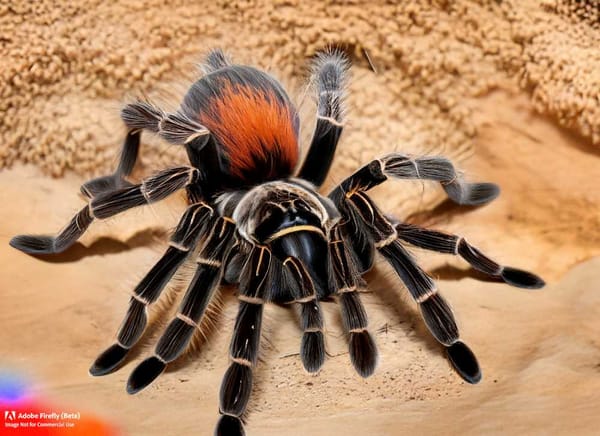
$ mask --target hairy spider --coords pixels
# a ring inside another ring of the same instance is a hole
[[[403,243],[443,253],[459,255],[475,269],[519,288],[539,288],[545,283],[532,273],[497,264],[461,237],[398,222],[382,213],[366,193],[389,178],[434,180],[440,183],[451,200],[462,205],[482,205],[496,198],[500,190],[492,183],[465,183],[457,173],[450,161],[442,157],[415,157],[394,153],[372,161],[342,182],[325,197],[317,191],[327,176],[344,123],[344,100],[349,64],[341,53],[333,51],[318,54],[311,70],[318,103],[316,128],[306,158],[297,172],[299,115],[281,85],[272,76],[249,66],[232,64],[220,49],[209,52],[203,65],[206,74],[191,86],[178,110],[170,114],[143,100],[125,106],[120,115],[128,130],[116,173],[90,180],[80,188],[89,201],[57,236],[15,236],[10,245],[27,253],[59,253],[73,244],[95,219],[104,219],[137,206],[158,201],[183,188],[190,202],[172,236],[166,252],[135,289],[115,343],[105,350],[92,365],[89,372],[97,377],[116,370],[145,331],[148,306],[156,302],[163,289],[190,253],[196,253],[197,268],[177,313],[160,338],[153,355],[137,365],[127,381],[127,392],[134,394],[147,386],[184,352],[218,286],[224,282],[238,285],[239,309],[230,346],[231,363],[221,385],[219,411],[221,415],[215,435],[244,435],[242,423],[252,388],[252,372],[257,362],[263,306],[266,302],[298,304],[303,332],[299,355],[307,372],[316,373],[326,360],[320,300],[336,295],[349,345],[349,356],[357,372],[365,378],[374,372],[378,354],[359,295],[367,285],[361,276],[373,266],[375,249],[391,264],[418,305],[430,333],[445,347],[449,360],[462,379],[476,384],[482,376],[476,358],[465,343],[461,342],[453,313],[431,279],[414,261]],[[165,169],[135,185],[127,181],[137,159],[142,129],[154,132],[169,142],[185,146],[191,165]]]

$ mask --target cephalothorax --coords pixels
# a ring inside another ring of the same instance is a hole
[[[461,256],[477,270],[512,285],[525,288],[539,288],[545,283],[534,274],[497,264],[467,242],[464,238],[399,222],[381,212],[366,192],[390,178],[439,181],[451,200],[459,204],[478,205],[494,200],[500,190],[492,183],[465,183],[455,170],[451,162],[442,157],[413,157],[396,153],[374,160],[343,181],[326,197],[317,192],[328,173],[344,123],[344,97],[348,66],[343,55],[333,50],[316,56],[312,79],[316,92],[318,109],[316,127],[305,161],[299,166],[299,115],[281,85],[269,75],[251,67],[233,64],[220,50],[213,50],[204,61],[205,75],[191,86],[177,112],[168,114],[146,100],[126,105],[121,114],[128,131],[117,170],[111,175],[90,180],[80,188],[90,201],[56,237],[23,235],[11,239],[11,246],[28,253],[59,253],[72,245],[95,219],[104,219],[131,208],[157,201],[185,188],[189,202],[163,256],[135,288],[115,342],[100,355],[89,370],[92,375],[105,375],[117,369],[146,328],[148,306],[155,302],[180,265],[193,253],[197,268],[177,312],[159,340],[153,355],[139,364],[129,377],[127,391],[134,394],[150,384],[165,368],[185,351],[220,283],[238,284],[239,307],[230,348],[231,364],[221,385],[219,410],[222,415],[215,432],[219,435],[243,435],[242,419],[251,393],[253,369],[257,363],[263,305],[268,302],[298,304],[303,332],[300,356],[307,371],[317,372],[326,359],[320,301],[331,295],[337,298],[349,344],[349,354],[354,367],[363,378],[373,374],[378,356],[359,293],[367,288],[362,275],[372,267],[376,250],[392,265],[420,309],[429,331],[446,349],[450,362],[462,378],[473,384],[482,378],[476,358],[460,339],[453,314],[431,279],[415,262],[403,244]],[[142,130],[153,132],[171,143],[185,146],[191,165],[163,170],[135,185],[126,180],[136,163]]]

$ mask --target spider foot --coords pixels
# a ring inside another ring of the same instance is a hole
[[[522,270],[510,267],[504,267],[500,275],[502,279],[508,284],[516,287],[530,289],[538,289],[544,287],[545,283],[543,279],[536,275],[527,271]]]
[[[449,197],[455,202],[462,205],[476,206],[486,204],[492,201],[500,195],[500,188],[495,183],[451,183],[444,187]]]
[[[303,335],[301,347],[301,359],[306,370],[310,373],[317,373],[325,361],[325,351],[323,333],[319,331],[314,332],[307,332]]]
[[[131,186],[133,185],[121,177],[114,175],[109,175],[92,179],[83,184],[80,189],[83,195],[91,199],[102,193],[113,191],[117,189]]]
[[[352,363],[359,375],[365,378],[373,374],[377,363],[377,349],[372,337],[368,331],[365,330],[360,332],[354,332],[350,333],[349,344],[349,350]]]
[[[55,237],[44,235],[19,235],[12,238],[9,243],[12,247],[28,254],[50,254],[59,252],[55,248]]]
[[[29,254],[47,254],[60,253],[64,251],[77,241],[90,225],[94,219],[89,210],[88,204],[80,210],[60,232],[55,237],[46,235],[20,235],[13,237],[9,243],[12,247]]]
[[[146,387],[163,372],[166,367],[166,363],[162,362],[157,356],[153,356],[141,362],[132,372],[128,380],[126,389],[129,394],[134,394],[140,391]]]
[[[481,380],[482,374],[476,358],[474,354],[466,344],[460,341],[457,341],[446,348],[448,359],[457,373],[467,382],[471,384],[476,384]]]
[[[108,374],[114,371],[125,358],[129,350],[118,344],[114,344],[99,355],[89,370],[90,375],[95,376],[100,376]]]
[[[244,436],[245,434],[243,427],[242,421],[237,417],[229,415],[222,415],[217,424],[214,435],[217,436]]]

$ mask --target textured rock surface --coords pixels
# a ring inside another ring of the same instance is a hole
[[[537,109],[600,144],[600,54],[597,49],[600,44],[595,1],[456,1],[370,2],[368,8],[354,0],[341,5],[336,2],[257,1],[190,2],[175,1],[166,6],[163,1],[97,2],[11,2],[0,7],[0,58],[0,110],[5,114],[0,120],[0,166],[5,167],[17,162],[35,163],[48,173],[60,176],[67,168],[86,175],[103,173],[113,165],[115,151],[124,132],[118,116],[119,101],[144,93],[154,98],[161,96],[175,105],[188,83],[195,77],[193,65],[211,47],[220,46],[232,52],[240,61],[249,61],[270,69],[293,88],[299,100],[303,94],[302,80],[309,57],[328,44],[343,46],[357,64],[351,88],[351,120],[338,166],[348,169],[356,159],[363,160],[382,149],[396,148],[422,152],[436,150],[458,155],[470,148],[476,131],[472,98],[499,87],[522,88],[529,92]],[[175,151],[151,139],[143,160],[151,166],[163,165],[173,159]],[[368,70],[365,49],[378,73]]]

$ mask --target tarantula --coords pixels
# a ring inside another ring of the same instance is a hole
[[[306,158],[296,171],[299,158],[299,115],[282,86],[268,74],[252,67],[234,64],[219,50],[212,50],[203,63],[205,74],[191,86],[177,111],[169,114],[145,100],[125,105],[120,115],[128,130],[116,173],[87,181],[80,189],[89,201],[56,237],[24,235],[13,237],[10,245],[26,253],[59,253],[71,246],[95,219],[105,219],[134,207],[155,202],[185,188],[189,204],[172,235],[165,253],[135,289],[115,343],[101,353],[89,370],[96,377],[116,370],[146,329],[148,306],[156,302],[166,284],[191,252],[198,266],[176,314],[160,338],[153,354],[132,371],[126,387],[131,395],[145,388],[185,351],[220,283],[237,284],[239,308],[229,351],[231,362],[221,385],[217,435],[244,435],[242,422],[251,392],[254,367],[257,361],[264,303],[293,303],[299,307],[303,335],[299,353],[306,371],[316,373],[324,363],[325,355],[321,301],[332,296],[337,297],[348,342],[351,362],[360,376],[369,377],[376,367],[377,351],[359,294],[367,288],[363,276],[373,265],[376,250],[393,266],[420,309],[424,322],[433,336],[445,347],[450,362],[462,379],[475,384],[482,378],[477,359],[460,337],[452,311],[429,275],[417,265],[403,244],[460,256],[478,271],[519,288],[539,288],[545,283],[532,273],[497,264],[461,237],[399,222],[381,212],[366,192],[390,178],[439,181],[451,200],[462,205],[482,205],[496,198],[500,189],[493,183],[465,183],[449,160],[442,157],[415,157],[393,153],[368,163],[324,196],[317,191],[327,176],[344,124],[344,98],[349,66],[344,55],[334,50],[318,54],[311,73],[318,105],[316,126]],[[127,181],[137,159],[143,129],[157,134],[168,142],[184,146],[191,164],[163,170],[135,185]]]

